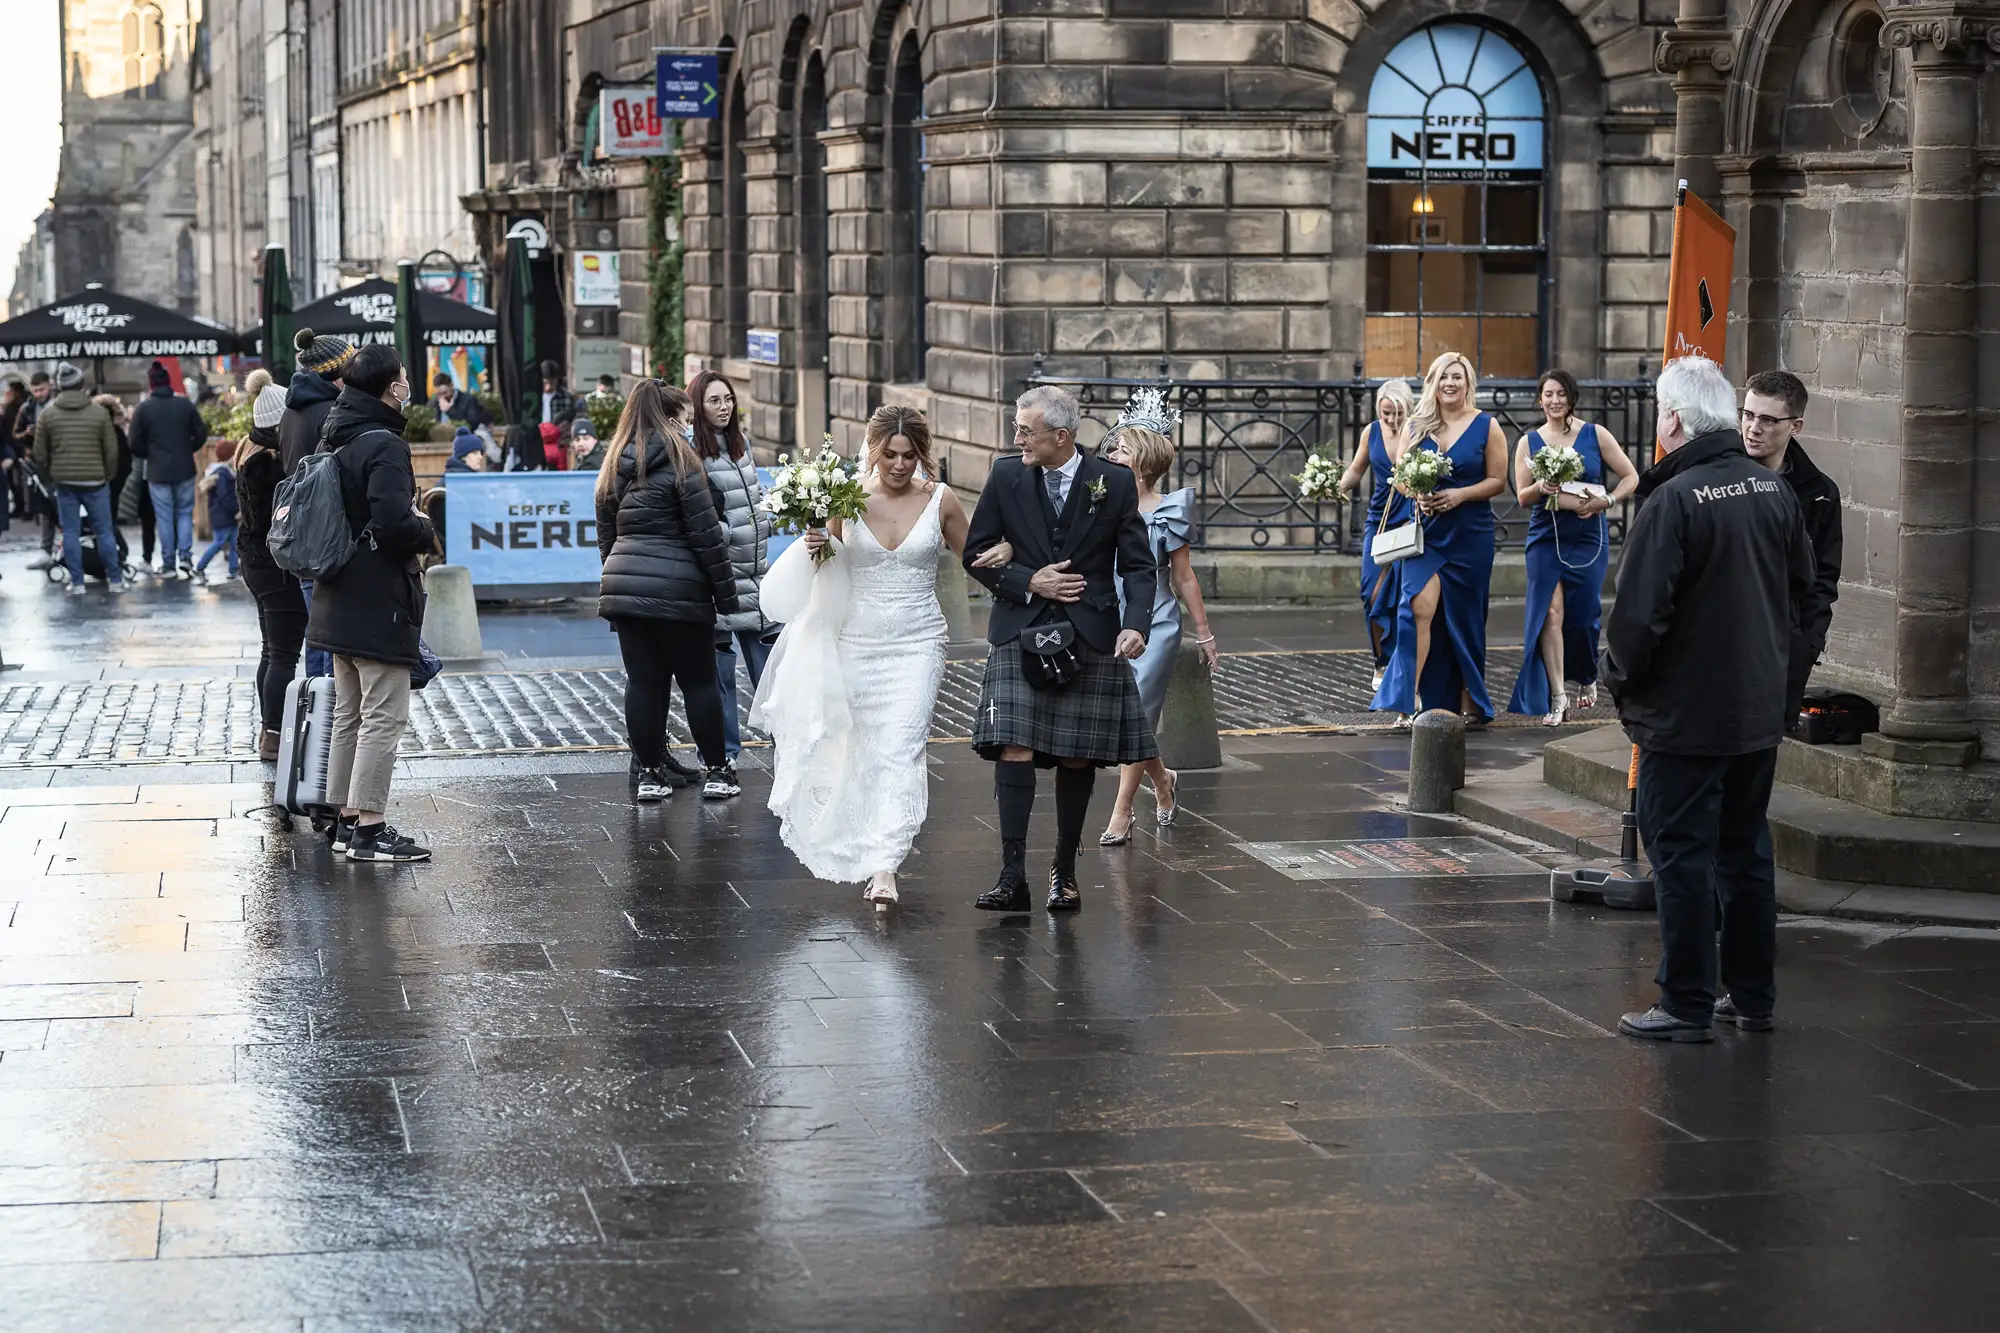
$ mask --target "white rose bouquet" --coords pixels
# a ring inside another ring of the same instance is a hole
[[[1306,459],[1303,471],[1294,477],[1300,500],[1305,503],[1317,504],[1332,503],[1338,499],[1341,469],[1333,457],[1323,452],[1315,452]]]
[[[832,438],[829,434],[820,453],[814,457],[801,456],[796,462],[788,456],[779,456],[779,469],[771,486],[766,491],[760,507],[772,515],[776,527],[796,534],[823,528],[832,520],[852,522],[864,513],[868,499],[856,469],[849,467],[832,446]],[[822,563],[835,553],[830,543],[814,553],[814,564]]]
[[[1409,494],[1416,497],[1428,496],[1450,477],[1452,469],[1451,461],[1436,449],[1418,446],[1407,449],[1392,471],[1391,481]]]
[[[1531,455],[1528,461],[1530,474],[1536,481],[1559,486],[1582,479],[1585,469],[1584,462],[1574,448],[1566,445],[1549,444]],[[1559,508],[1560,496],[1551,494],[1544,502],[1546,508],[1553,512]]]

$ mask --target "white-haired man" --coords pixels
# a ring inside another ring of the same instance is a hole
[[[1075,442],[1080,413],[1076,398],[1060,388],[1040,385],[1016,400],[1016,456],[996,459],[971,520],[964,549],[965,566],[995,597],[988,624],[989,652],[973,739],[974,750],[994,763],[1003,868],[995,885],[975,902],[981,910],[1016,912],[1030,908],[1025,852],[1039,766],[1056,768],[1057,837],[1046,908],[1071,912],[1081,905],[1075,865],[1097,767],[1142,762],[1158,753],[1128,660],[1143,655],[1157,572],[1131,471],[1080,453]],[[978,558],[1004,543],[1011,547],[1011,561],[994,567]]]
[[[1709,1041],[1716,1020],[1750,1031],[1770,1031],[1775,997],[1776,913],[1771,839],[1766,816],[1777,752],[1785,730],[1789,649],[1813,575],[1813,556],[1793,489],[1748,456],[1737,430],[1737,396],[1719,366],[1699,356],[1669,362],[1656,384],[1659,458],[1642,481],[1643,502],[1625,542],[1614,606],[1606,621],[1602,678],[1617,703],[1625,731],[1641,752],[1637,796],[1640,827],[1656,881],[1663,956],[1656,978],[1661,996],[1651,1011],[1623,1015],[1618,1031],[1630,1036],[1673,1041]],[[1728,996],[1717,999],[1718,974]]]

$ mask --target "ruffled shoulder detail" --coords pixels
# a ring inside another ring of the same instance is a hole
[[[1191,545],[1193,525],[1194,487],[1187,487],[1162,496],[1160,502],[1147,517],[1148,524],[1163,531],[1165,538],[1165,549],[1169,552]]]

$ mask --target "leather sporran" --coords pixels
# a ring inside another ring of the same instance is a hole
[[[1021,667],[1024,678],[1031,687],[1041,690],[1058,690],[1068,685],[1081,673],[1084,663],[1077,650],[1077,631],[1066,618],[1031,626],[1020,633],[1017,641],[1021,650]]]

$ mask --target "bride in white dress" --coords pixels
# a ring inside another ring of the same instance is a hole
[[[766,668],[751,717],[774,741],[774,777],[770,808],[780,818],[783,841],[816,877],[838,883],[867,882],[864,898],[883,910],[897,901],[896,874],[924,821],[928,803],[927,740],[944,663],[948,629],[934,592],[941,546],[961,554],[969,520],[955,493],[939,481],[925,417],[914,409],[886,405],[874,413],[867,426],[867,510],[847,531],[812,532],[773,569],[765,585],[796,606]],[[837,554],[823,566],[813,570],[805,555],[831,542]]]

